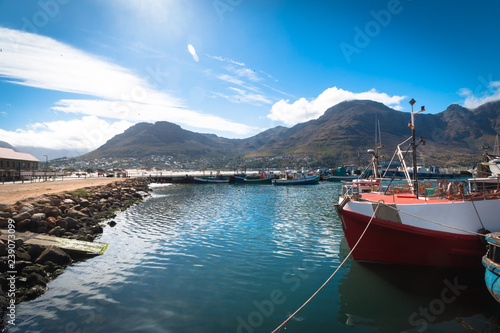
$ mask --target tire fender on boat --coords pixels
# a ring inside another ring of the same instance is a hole
[[[486,247],[488,246],[488,244],[486,240],[486,237],[477,235],[481,243]],[[482,228],[478,230],[477,233],[484,235],[491,233],[488,229]]]
[[[444,194],[448,189],[449,182],[447,180],[443,180],[438,184],[438,188],[441,194]]]

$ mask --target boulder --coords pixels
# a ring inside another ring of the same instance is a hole
[[[46,205],[50,203],[50,199],[46,198],[41,198],[37,200],[36,203],[42,205]]]
[[[90,230],[91,233],[94,234],[102,233],[103,232],[103,228],[98,224],[96,225],[91,227]]]
[[[59,206],[61,203],[61,199],[57,197],[52,197],[49,203],[50,206]]]
[[[66,230],[77,229],[79,225],[77,220],[71,217],[66,217],[65,222],[66,220],[67,226]]]
[[[33,259],[31,260],[36,260],[36,258],[38,258],[43,251],[43,248],[39,245],[35,244],[31,244],[33,245],[30,245],[27,251],[30,256]]]
[[[14,207],[12,206],[8,206],[1,209],[2,212],[6,212],[12,214],[14,214],[16,211]]]
[[[52,236],[60,237],[65,235],[65,229],[61,228],[60,226],[56,226],[47,233]]]
[[[33,265],[31,261],[25,260],[16,260],[15,267],[17,271],[21,271],[26,267]]]
[[[88,207],[90,206],[90,202],[86,199],[81,199],[79,203],[80,206],[84,207]]]
[[[46,221],[47,225],[47,228],[50,229],[54,228],[57,224],[56,223],[57,219],[55,218],[56,217],[51,216],[47,217]]]
[[[84,213],[74,209],[68,209],[70,210],[66,211],[66,215],[72,218],[79,219],[77,218],[88,217],[88,215]]]
[[[31,229],[33,224],[32,223],[30,219],[25,219],[21,221],[16,223],[16,229],[19,231],[27,230]]]
[[[8,249],[6,244],[2,241],[0,241],[0,257],[2,256],[6,256],[8,253]]]
[[[31,261],[32,259],[28,252],[21,248],[17,248],[15,252],[16,263],[22,261]]]
[[[60,218],[56,220],[56,226],[60,226],[59,227],[65,230],[68,228],[68,224],[66,220],[61,218]]]
[[[46,278],[39,274],[34,272],[32,272],[28,274],[26,278],[27,280],[27,284],[31,286],[46,286],[47,282]]]
[[[50,261],[58,265],[63,265],[63,266],[71,263],[72,261],[71,257],[68,254],[58,247],[51,245],[51,246],[44,250],[36,260],[35,262],[41,264],[43,264],[49,261]]]
[[[0,227],[4,228],[7,227],[8,227],[8,226],[9,222],[8,224],[9,219],[7,218],[0,217]]]
[[[0,211],[0,217],[3,218],[11,218],[13,214],[10,212],[8,212]]]
[[[63,202],[65,205],[73,205],[76,203],[71,199],[64,199]]]
[[[46,214],[42,213],[35,213],[37,214],[33,214],[30,219],[32,222],[37,224],[38,225],[41,221],[45,220],[46,216]]]
[[[56,217],[60,216],[62,213],[58,207],[54,206],[45,206],[42,210],[42,212],[46,214],[47,216]]]
[[[31,218],[31,214],[27,212],[22,212],[24,213],[20,213],[13,216],[13,220],[16,222],[18,222],[22,221],[26,219],[30,219]]]
[[[28,212],[34,209],[34,206],[30,204],[23,204],[19,210],[19,214],[20,213]]]
[[[82,208],[84,209],[80,210],[80,213],[82,213],[88,216],[92,217],[93,215],[93,213],[91,209],[87,207],[88,208]]]

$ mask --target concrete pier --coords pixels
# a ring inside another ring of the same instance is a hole
[[[15,232],[16,239],[20,239],[27,245],[38,245],[45,248],[54,245],[66,251],[76,253],[85,256],[94,256],[103,254],[106,250],[109,244],[96,242],[90,242],[72,239],[58,237],[26,231],[27,232]],[[6,235],[3,229],[1,237]]]

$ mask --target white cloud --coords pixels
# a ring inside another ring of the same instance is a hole
[[[291,104],[289,100],[281,100],[273,105],[270,112],[267,116],[270,120],[280,121],[288,125],[292,125],[320,117],[327,109],[341,102],[351,100],[373,100],[384,104],[397,110],[401,110],[400,102],[407,96],[390,96],[385,93],[380,93],[373,89],[366,92],[356,93],[333,87],[327,89],[317,97],[311,100],[305,98],[301,98]]]
[[[462,97],[464,97],[463,106],[467,108],[473,109],[485,103],[500,100],[500,81],[488,81],[487,91],[480,92],[480,96],[471,90],[467,88],[463,88],[458,91],[458,94]],[[486,85],[486,81],[484,84]]]
[[[233,66],[228,66],[228,70],[233,73],[239,76],[250,80],[250,81],[257,82],[264,80],[260,77],[258,75],[255,71],[245,67],[241,68]]]
[[[95,99],[67,99],[58,101],[53,109],[58,111],[118,119],[129,121],[153,121],[166,120],[204,129],[223,130],[231,133],[244,134],[252,133],[255,129],[245,125],[229,121],[217,116],[209,115],[188,109],[180,99],[164,91],[160,91],[149,85],[146,79],[140,77],[129,70],[47,37],[0,27],[0,44],[2,48],[0,59],[0,77],[8,78],[7,82],[20,85],[89,96]],[[194,48],[189,44],[188,48],[196,60]]]
[[[191,55],[192,55],[193,59],[197,62],[199,62],[199,57],[196,53],[196,51],[194,47],[190,44],[188,44],[188,50]]]
[[[70,99],[57,101],[57,106],[52,107],[54,110],[67,113],[84,114],[96,116],[102,116],[114,119],[119,119],[133,121],[144,121],[148,122],[165,121],[187,124],[193,127],[222,131],[226,131],[240,135],[243,135],[255,132],[256,128],[226,120],[217,116],[205,114],[183,109],[169,110],[161,105],[144,104],[131,102],[103,101],[104,100],[79,100]]]
[[[218,78],[224,81],[235,84],[240,85],[244,85],[245,83],[245,82],[233,76],[226,74],[219,74],[221,75],[217,75],[217,79]]]
[[[0,76],[13,79],[8,82],[38,88],[88,95],[111,100],[133,100],[139,94],[147,94],[150,102],[155,103],[159,101],[166,104],[179,106],[183,104],[179,99],[165,93],[160,93],[151,88],[145,81],[126,69],[108,62],[47,37],[5,28],[0,28],[0,43],[2,47],[2,55],[0,59]]]
[[[65,149],[80,150],[83,152],[96,149],[114,136],[123,132],[134,123],[123,120],[119,121],[107,121],[94,116],[85,116],[80,119],[76,119],[68,121],[58,121],[32,124],[27,126],[27,130],[6,131],[0,128],[0,138],[14,146],[24,146],[43,147],[57,149]]]
[[[256,71],[245,67],[245,63],[239,63],[230,59],[214,56],[207,56],[209,57],[224,62],[231,63],[223,67],[223,69],[230,73],[216,74],[210,69],[205,70],[204,73],[209,76],[213,77],[231,84],[225,88],[230,92],[226,94],[219,92],[213,92],[211,97],[220,97],[234,103],[245,103],[260,106],[264,104],[272,104],[276,99],[263,93],[261,88],[264,87],[283,94],[283,93],[259,82],[264,80],[264,78],[260,77]],[[240,86],[237,89],[234,85]]]
[[[245,66],[245,63],[235,61],[231,59],[225,58],[218,56],[214,56],[208,55],[206,56],[212,59],[218,60],[222,62],[226,62],[240,66]]]
[[[237,103],[248,103],[257,105],[266,104],[271,104],[272,102],[270,99],[265,96],[261,94],[256,94],[247,92],[246,90],[233,87],[228,88],[237,93],[229,98],[234,102]]]

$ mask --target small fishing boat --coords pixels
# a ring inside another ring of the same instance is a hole
[[[229,183],[229,179],[222,177],[224,176],[218,175],[216,176],[208,176],[198,177],[194,177],[194,183],[197,184],[206,184],[210,183],[217,184],[225,183]]]
[[[301,173],[296,173],[288,176],[287,178],[277,179],[273,179],[272,182],[273,185],[309,185],[316,184],[320,181],[320,176],[318,175],[309,175],[299,172]]]
[[[359,178],[360,174],[356,174],[357,170],[357,166],[348,166],[346,167],[337,167],[337,168],[327,179],[327,181],[332,181],[336,182],[353,180]]]
[[[274,179],[274,175],[271,173],[265,173],[263,172],[259,174],[241,175],[235,175],[235,183],[256,184],[271,184],[273,179]]]
[[[494,232],[486,235],[486,240],[488,244],[488,250],[487,254],[483,257],[482,262],[485,268],[485,280],[486,286],[489,291],[496,301],[500,303],[500,232]]]
[[[330,175],[327,179],[327,181],[339,182],[344,181],[354,180],[358,178],[360,176],[358,175],[347,175],[343,176],[337,175]]]

